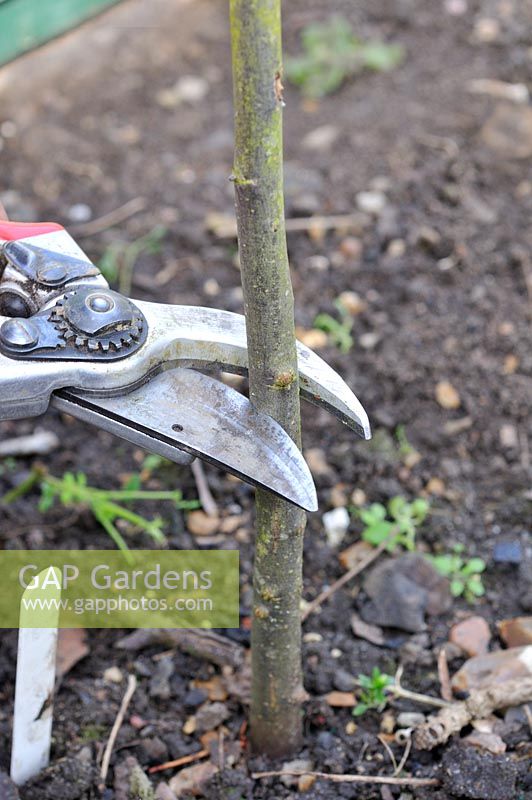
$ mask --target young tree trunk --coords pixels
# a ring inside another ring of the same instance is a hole
[[[292,292],[285,234],[282,161],[282,69],[280,0],[230,0],[235,118],[235,153],[234,176],[240,258],[246,317],[249,358],[250,397],[256,408],[276,419],[300,447],[299,389]],[[302,585],[302,555],[305,514],[294,506],[264,491],[256,490],[257,532],[254,571],[254,598],[252,636],[252,697],[250,730],[253,749],[274,757],[291,753],[300,746],[302,731],[301,703],[302,699],[300,596]]]

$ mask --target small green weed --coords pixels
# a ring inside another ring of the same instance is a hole
[[[0,464],[0,476],[3,476],[11,472],[15,471],[17,464],[16,460],[12,457],[5,457]]]
[[[365,525],[362,535],[363,540],[376,547],[389,539],[386,548],[390,552],[401,546],[409,551],[415,550],[415,540],[417,528],[423,523],[429,511],[429,503],[422,498],[418,498],[411,502],[400,496],[396,496],[388,502],[387,507],[379,503],[375,503],[366,508],[355,511]]]
[[[359,674],[358,678],[358,682],[361,689],[359,702],[354,708],[352,712],[354,716],[360,716],[370,709],[374,709],[380,712],[383,710],[387,702],[386,689],[393,684],[393,677],[385,673],[382,673],[378,667],[375,667],[370,675]]]
[[[87,742],[97,741],[102,739],[107,731],[107,727],[102,725],[96,724],[90,724],[80,729],[80,737],[82,741]]]
[[[451,592],[454,597],[463,596],[467,602],[472,603],[485,594],[485,588],[483,584],[481,574],[486,568],[486,564],[483,559],[476,557],[466,559],[462,556],[464,545],[456,544],[451,553],[433,556],[428,556],[429,560],[438,572],[449,579]]]
[[[341,301],[337,298],[334,303],[340,318],[339,320],[327,313],[321,313],[317,315],[313,323],[313,327],[328,334],[332,343],[344,354],[348,353],[353,346],[354,342],[351,332],[353,325],[353,319]]]
[[[324,23],[313,23],[304,28],[301,38],[304,53],[297,57],[286,59],[285,71],[289,80],[300,88],[307,97],[318,99],[338,90],[346,79],[365,70],[380,71],[388,71],[399,65],[404,58],[404,48],[397,44],[389,44],[379,41],[363,41],[355,36],[348,21],[340,16],[332,16]]]
[[[118,283],[118,288],[121,293],[128,295],[130,294],[133,271],[138,258],[143,254],[155,254],[160,252],[163,240],[167,229],[162,226],[156,226],[145,235],[130,243],[120,242],[113,243],[107,247],[98,265],[100,270],[108,282],[113,285]]]
[[[119,490],[103,490],[89,486],[86,475],[82,472],[74,473],[67,472],[60,479],[49,475],[40,468],[34,468],[29,477],[20,485],[3,497],[2,503],[7,504],[24,495],[36,484],[40,484],[41,498],[38,508],[43,512],[48,511],[57,501],[66,508],[88,508],[96,519],[120,549],[127,552],[128,547],[116,524],[119,520],[127,523],[135,529],[147,533],[159,544],[166,543],[162,529],[164,522],[160,516],[149,520],[121,504],[139,501],[172,501],[177,508],[187,510],[196,509],[200,505],[198,501],[184,501],[180,491],[156,491],[139,489],[138,484],[133,488],[127,488]]]

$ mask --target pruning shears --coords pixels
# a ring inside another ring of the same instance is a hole
[[[0,421],[44,414],[49,405],[181,464],[188,464],[197,456],[253,484],[267,489],[308,510],[317,509],[316,492],[308,466],[294,442],[277,422],[256,410],[246,397],[205,373],[216,369],[245,375],[248,368],[245,317],[234,313],[204,307],[159,304],[131,299],[110,289],[107,281],[64,228],[57,223],[21,223],[0,221]],[[340,376],[312,350],[297,342],[301,396],[327,409],[364,438],[370,438],[369,420],[361,404]]]

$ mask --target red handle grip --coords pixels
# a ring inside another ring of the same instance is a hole
[[[11,241],[22,239],[63,230],[63,228],[60,224],[51,222],[37,223],[31,223],[13,222],[0,220],[0,239]]]

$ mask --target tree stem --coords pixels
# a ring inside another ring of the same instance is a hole
[[[256,408],[276,419],[300,446],[299,386],[294,325],[293,297],[287,253],[284,214],[282,161],[282,72],[280,0],[230,0],[235,118],[235,152],[234,175],[239,246],[246,318],[249,360],[250,398]],[[302,698],[300,599],[302,584],[302,554],[305,514],[294,506],[262,490],[256,490],[257,538],[254,569],[254,599],[252,637],[252,661],[253,673],[250,729],[252,745],[256,750],[273,757],[287,755],[299,747],[302,734],[301,702]]]

